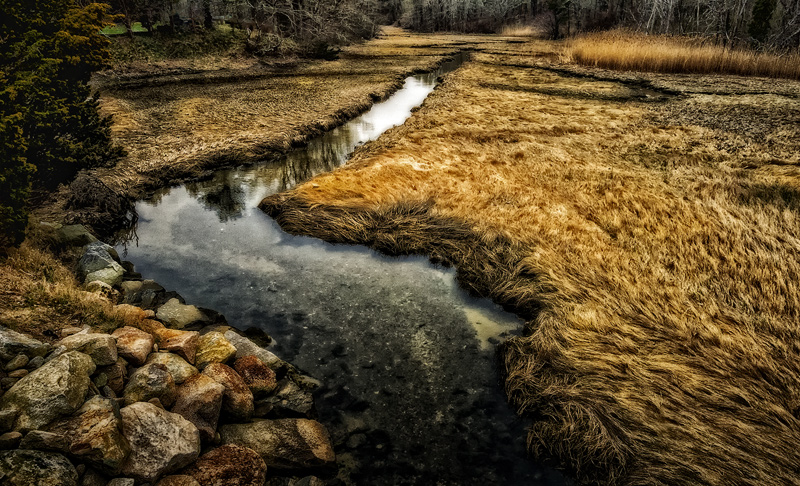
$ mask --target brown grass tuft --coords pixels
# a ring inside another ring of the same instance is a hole
[[[80,327],[87,325],[99,330],[108,331],[126,325],[133,325],[144,317],[131,314],[123,308],[118,308],[103,296],[84,290],[69,267],[51,251],[47,249],[47,235],[36,229],[31,229],[28,237],[19,248],[10,250],[7,257],[0,259],[0,325],[49,341],[53,339],[62,328],[72,326]]]
[[[779,78],[800,79],[800,54],[794,53],[780,55],[741,49],[731,49],[698,39],[681,37],[653,36],[626,31],[613,31],[586,35],[572,40],[567,47],[568,54],[574,62],[583,65],[608,69],[670,73],[713,74],[725,74]]]
[[[357,151],[351,164],[261,204],[288,230],[334,241],[366,244],[392,253],[423,252],[456,265],[461,283],[528,317],[524,336],[507,341],[500,349],[508,397],[517,410],[533,420],[528,447],[536,459],[554,459],[582,484],[764,484],[799,484],[800,388],[800,154],[795,126],[800,118],[799,98],[775,93],[799,91],[800,83],[789,82],[650,76],[665,92],[680,91],[683,96],[640,97],[630,82],[525,66],[527,54],[557,47],[534,40],[513,53],[481,54],[447,79],[407,123]],[[758,118],[758,132],[715,125],[718,111],[735,112],[746,121],[765,106],[772,108]]]

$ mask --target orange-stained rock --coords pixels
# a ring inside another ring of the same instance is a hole
[[[265,396],[274,391],[277,386],[277,380],[275,372],[267,366],[258,358],[252,355],[248,355],[240,358],[235,361],[233,366],[236,371],[243,379],[255,397]]]
[[[153,336],[148,333],[133,327],[127,326],[113,331],[112,336],[116,340],[117,350],[118,354],[135,366],[142,366],[146,361],[147,357],[153,350],[154,340]]]
[[[163,328],[154,331],[153,335],[155,336],[159,349],[176,353],[191,364],[195,364],[196,354],[200,336],[198,332],[194,331],[185,331]]]
[[[242,378],[235,370],[228,366],[220,363],[211,363],[201,373],[210,377],[225,387],[222,406],[223,411],[232,415],[236,418],[242,420],[248,420],[252,417],[254,410],[254,400],[253,395]]]
[[[249,448],[235,445],[223,445],[201,456],[193,465],[186,469],[184,473],[190,475],[196,479],[198,483],[204,486],[262,486],[265,482],[267,467],[265,462],[256,452]]]

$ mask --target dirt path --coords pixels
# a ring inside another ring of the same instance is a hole
[[[800,388],[800,257],[798,189],[800,185],[800,83],[748,78],[619,74],[559,64],[557,45],[534,41],[488,48],[447,79],[407,123],[360,149],[350,164],[261,204],[286,230],[332,241],[364,244],[388,253],[418,253],[457,265],[461,284],[508,306],[529,319],[525,336],[503,345],[507,391],[513,405],[536,421],[529,435],[529,449],[539,459],[553,458],[581,481],[620,484],[797,484]]]

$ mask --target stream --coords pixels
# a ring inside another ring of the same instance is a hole
[[[454,270],[435,267],[422,257],[389,258],[361,246],[333,245],[312,238],[289,235],[255,206],[264,198],[345,163],[354,148],[406,120],[436,86],[438,77],[457,68],[466,59],[463,53],[437,71],[408,77],[403,88],[359,117],[277,160],[215,173],[212,179],[163,190],[148,200],[138,202],[137,238],[118,247],[143,275],[180,294],[190,303],[220,311],[237,329],[260,328],[276,340],[270,350],[323,383],[315,393],[319,419],[331,432],[343,482],[358,485],[565,485],[562,475],[525,458],[525,424],[510,410],[499,385],[493,350],[500,340],[521,330],[522,321],[486,300],[471,298],[455,284]]]

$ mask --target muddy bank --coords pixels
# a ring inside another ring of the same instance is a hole
[[[527,439],[533,457],[554,459],[582,482],[620,484],[747,484],[794,484],[800,426],[793,397],[799,396],[798,296],[800,216],[796,202],[799,105],[793,95],[799,83],[731,77],[631,76],[553,65],[547,44],[534,41],[513,49],[480,53],[439,88],[404,126],[359,149],[349,165],[260,204],[287,231],[337,242],[364,244],[390,254],[423,253],[456,265],[463,282],[528,317],[524,336],[508,340],[502,349],[505,388],[516,410],[534,421]],[[641,96],[642,87],[659,95]]]

